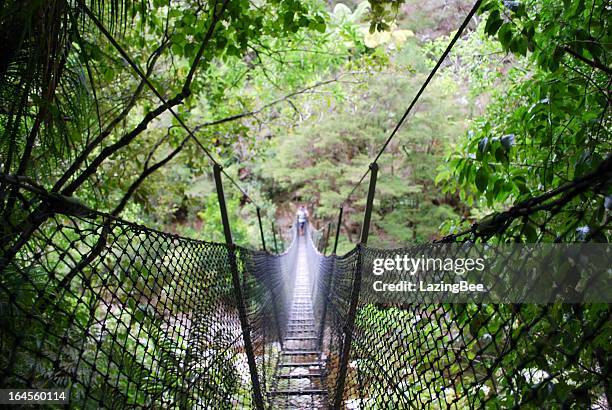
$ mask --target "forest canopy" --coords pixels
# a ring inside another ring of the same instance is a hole
[[[2,173],[25,177],[47,190],[75,198],[93,208],[208,240],[222,239],[207,150],[262,208],[267,227],[274,220],[284,231],[291,225],[296,203],[308,204],[319,229],[336,222],[337,210],[392,129],[472,5],[463,1],[329,3],[314,1],[172,1],[116,2],[72,0],[7,2],[2,5],[1,85]],[[609,9],[604,1],[484,1],[408,120],[382,156],[373,225],[373,243],[384,246],[426,241],[467,228],[474,222],[596,170],[610,151],[610,67],[606,57],[610,47]],[[610,192],[586,193],[563,208],[545,232],[537,228],[544,221],[524,219],[503,231],[519,241],[575,241],[587,237],[606,242]],[[256,208],[238,189],[228,188],[229,207],[238,242],[256,246],[260,238],[253,222]],[[362,184],[345,205],[340,249],[348,251],[359,236],[366,184]]]

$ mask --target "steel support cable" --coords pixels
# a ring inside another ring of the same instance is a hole
[[[104,35],[113,46],[121,55],[140,78],[164,105],[167,105],[167,101],[151,82],[143,71],[138,66],[97,17],[91,11],[84,3],[83,0],[76,0],[79,5],[95,25]],[[252,203],[259,208],[259,206],[237,182],[228,174],[220,163],[215,159],[211,153],[201,142],[172,107],[166,108],[174,117],[188,134],[205,154],[213,164],[221,167],[221,171],[236,188]],[[213,9],[213,21],[210,26],[202,43],[202,45],[194,61],[194,67],[198,64],[197,60],[201,58],[203,51],[203,45],[212,37],[217,17]],[[230,0],[224,0],[219,14],[222,14]],[[186,96],[189,90],[183,89],[181,93]],[[191,70],[189,76],[194,76]]]
[[[396,125],[372,162],[376,163],[399,130],[425,90],[452,49],[475,14],[480,6],[482,0],[478,0],[474,4],[472,8],[451,40],[424,82],[406,110]],[[355,191],[361,184],[370,171],[369,167],[341,204],[343,204],[347,202]]]
[[[444,61],[447,57],[480,6],[482,0],[477,0],[450,42],[423,84],[415,96],[407,109],[379,151],[373,162],[377,162],[406,119],[418,101],[420,97]]]

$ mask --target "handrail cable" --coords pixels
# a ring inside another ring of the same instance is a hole
[[[376,163],[381,156],[404,122],[418,101],[420,97],[456,43],[474,15],[480,6],[482,0],[477,0],[454,36],[451,40],[433,68],[406,110],[398,122],[372,162]],[[341,205],[347,202],[355,191],[361,184],[370,171],[369,167],[361,178],[354,186],[346,198],[342,201]]]

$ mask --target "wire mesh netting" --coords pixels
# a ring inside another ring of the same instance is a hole
[[[391,259],[400,254],[423,254],[435,247],[438,255],[453,258],[460,248],[492,249],[495,253],[509,242],[574,243],[577,251],[561,269],[545,257],[537,272],[556,277],[550,283],[556,285],[553,294],[569,300],[576,290],[587,291],[586,286],[573,273],[578,265],[582,267],[586,243],[602,242],[602,253],[593,257],[596,262],[604,262],[589,273],[610,278],[609,249],[605,235],[605,226],[597,230],[579,226],[585,215],[610,221],[604,214],[600,192],[609,192],[610,162],[609,157],[596,171],[541,195],[518,203],[506,211],[493,214],[475,223],[464,232],[447,236],[438,242],[458,245],[445,248],[433,243],[392,250],[375,249],[361,245],[343,257],[333,257],[323,275],[329,275],[321,304],[326,306],[324,348],[327,364],[327,382],[331,406],[368,409],[411,408],[582,408],[607,409],[612,406],[610,365],[612,357],[612,306],[608,303],[551,303],[546,299],[532,303],[444,303],[411,298],[410,303],[383,302],[371,291],[363,290],[362,277],[372,275],[373,261]],[[502,254],[495,256],[500,264],[506,263],[508,272],[519,271],[526,265]],[[511,286],[530,292],[529,283],[515,282]],[[601,289],[604,299],[609,301],[609,283]],[[573,221],[568,227],[567,217]]]
[[[342,394],[342,404],[348,408],[505,408],[529,406],[592,408],[608,408],[610,372],[610,306],[606,304],[573,305],[567,304],[501,304],[379,303],[369,298],[371,294],[361,293],[356,311],[346,377]],[[330,390],[338,387],[338,358],[347,347],[343,345],[347,328],[349,297],[359,256],[352,254],[337,261],[329,302],[328,315],[330,337],[328,366]],[[365,248],[361,257],[365,260],[392,254],[379,250]]]
[[[293,278],[293,289],[291,301],[288,307],[288,320],[284,337],[283,349],[275,372],[274,383],[269,391],[271,408],[298,408],[302,409],[325,408],[327,392],[324,381],[325,375],[320,344],[320,333],[323,322],[321,311],[316,310],[313,301],[317,300],[319,269],[324,266],[319,262],[325,258],[316,248],[313,241],[313,235],[316,231],[307,223],[304,234],[296,235],[290,250],[296,253],[296,262],[291,274]]]
[[[241,248],[241,254],[247,267],[246,272],[253,272],[244,281],[244,295],[247,307],[247,317],[251,331],[250,335],[253,342],[253,348],[258,367],[258,374],[262,389],[265,393],[270,390],[274,382],[274,373],[277,367],[283,346],[283,341],[286,335],[294,281],[294,273],[296,258],[296,247],[290,245],[285,253],[278,255],[272,255],[265,252],[253,251]]]
[[[324,310],[324,322],[322,344],[322,348],[326,364],[326,386],[331,405],[337,393],[340,377],[339,370],[344,344],[344,337],[346,330],[347,318],[351,298],[352,286],[358,255],[357,249],[340,258],[333,257],[323,262],[328,266],[327,270],[322,269],[322,277],[320,281],[320,297],[317,304],[322,305]]]
[[[75,407],[121,408],[144,407],[192,408],[231,408],[252,406],[252,387],[229,258],[232,251],[225,245],[192,240],[149,229],[74,206],[71,211],[68,203],[61,203],[67,213],[59,213],[49,198],[28,200],[19,192],[20,199],[10,214],[5,212],[2,227],[2,275],[0,281],[1,332],[0,337],[0,386],[14,388],[62,388],[68,390],[70,404]],[[280,319],[274,315],[274,303],[282,303],[282,293],[275,294],[279,257],[239,248],[235,252],[243,290],[260,379],[264,381],[270,364],[264,359],[278,349]]]

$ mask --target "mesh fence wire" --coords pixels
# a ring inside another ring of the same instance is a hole
[[[612,305],[605,303],[434,303],[425,299],[406,303],[384,303],[359,287],[361,276],[373,274],[368,270],[375,258],[386,259],[401,253],[418,253],[418,246],[400,250],[384,250],[360,246],[346,255],[322,262],[330,266],[320,273],[331,277],[321,281],[321,304],[326,305],[323,349],[326,360],[329,404],[347,408],[378,409],[405,408],[576,408],[612,409],[610,364],[612,357]],[[538,197],[529,198],[506,211],[490,215],[463,232],[443,238],[440,242],[487,247],[502,242],[534,242],[567,243],[608,242],[609,218],[604,216],[602,192],[609,192],[612,174],[609,157],[597,170]],[[346,364],[346,376],[341,373],[343,357]],[[592,230],[580,223],[601,227]],[[521,263],[508,269],[520,271]],[[351,301],[355,303],[354,316],[351,311]],[[609,287],[601,291],[609,294]]]
[[[503,304],[381,303],[371,299],[372,293],[360,293],[356,312],[346,376],[342,393],[342,406],[348,408],[510,408],[517,407],[610,408],[610,369],[611,307],[606,304]],[[338,371],[348,329],[350,293],[359,264],[369,259],[392,256],[395,252],[363,248],[361,256],[356,252],[336,260],[328,299],[326,346],[330,397],[334,397],[338,384]]]
[[[325,311],[322,341],[323,358],[326,362],[326,386],[331,406],[337,393],[340,376],[339,372],[344,343],[344,336],[346,329],[346,320],[348,315],[352,289],[352,282],[355,272],[358,253],[356,249],[341,258],[332,257],[322,262],[329,269],[321,269],[322,277],[320,281],[320,297],[317,303],[325,307]]]
[[[285,253],[277,255],[249,250],[242,248],[240,253],[247,268],[246,271],[253,273],[244,280],[244,296],[247,307],[247,316],[251,331],[250,334],[257,363],[258,376],[261,383],[261,388],[264,393],[270,391],[274,383],[274,375],[283,346],[283,342],[286,333],[294,281],[294,272],[297,255],[297,248],[290,245]],[[295,232],[292,233],[295,241]]]
[[[70,405],[76,408],[132,408],[136,407],[175,408],[247,408],[253,405],[251,381],[229,260],[230,250],[226,245],[192,240],[157,231],[82,209],[62,202],[63,214],[49,198],[30,197],[20,190],[12,197],[15,205],[3,211],[0,292],[0,386],[8,388],[62,388],[68,391]],[[286,304],[284,293],[275,291],[285,269],[278,269],[280,258],[238,247],[235,252],[260,379],[264,384],[280,339],[279,330],[283,319],[275,316],[275,303]]]
[[[605,303],[549,303],[545,304],[509,303],[435,303],[425,300],[408,303],[382,303],[370,292],[360,290],[358,277],[373,274],[365,268],[371,267],[374,258],[392,258],[399,253],[420,252],[416,247],[399,250],[384,250],[361,246],[344,256],[333,258],[324,274],[330,276],[321,304],[326,304],[324,347],[330,403],[345,408],[377,409],[414,408],[611,408],[612,306]],[[578,226],[583,215],[597,215],[603,201],[595,193],[609,191],[610,167],[606,168],[540,197],[528,200],[503,213],[497,214],[461,233],[443,238],[444,243],[494,244],[500,241],[525,241],[525,237],[544,242],[569,242],[601,240],[603,231],[592,231],[586,237]],[[560,216],[576,215],[572,226],[558,220]],[[341,373],[342,354],[348,351],[345,378]],[[351,301],[357,303],[354,316],[350,314]]]
[[[610,408],[610,377],[611,307],[607,304],[502,304],[382,303],[371,298],[373,293],[361,292],[354,319],[347,370],[341,397],[341,407],[370,409],[395,408],[509,408],[517,407],[578,408]],[[333,405],[339,384],[339,370],[349,328],[349,308],[356,271],[369,259],[392,256],[397,252],[363,248],[361,253],[355,251],[343,257],[332,260],[331,279],[327,294],[327,312],[323,350],[326,355],[327,377],[330,405]]]

